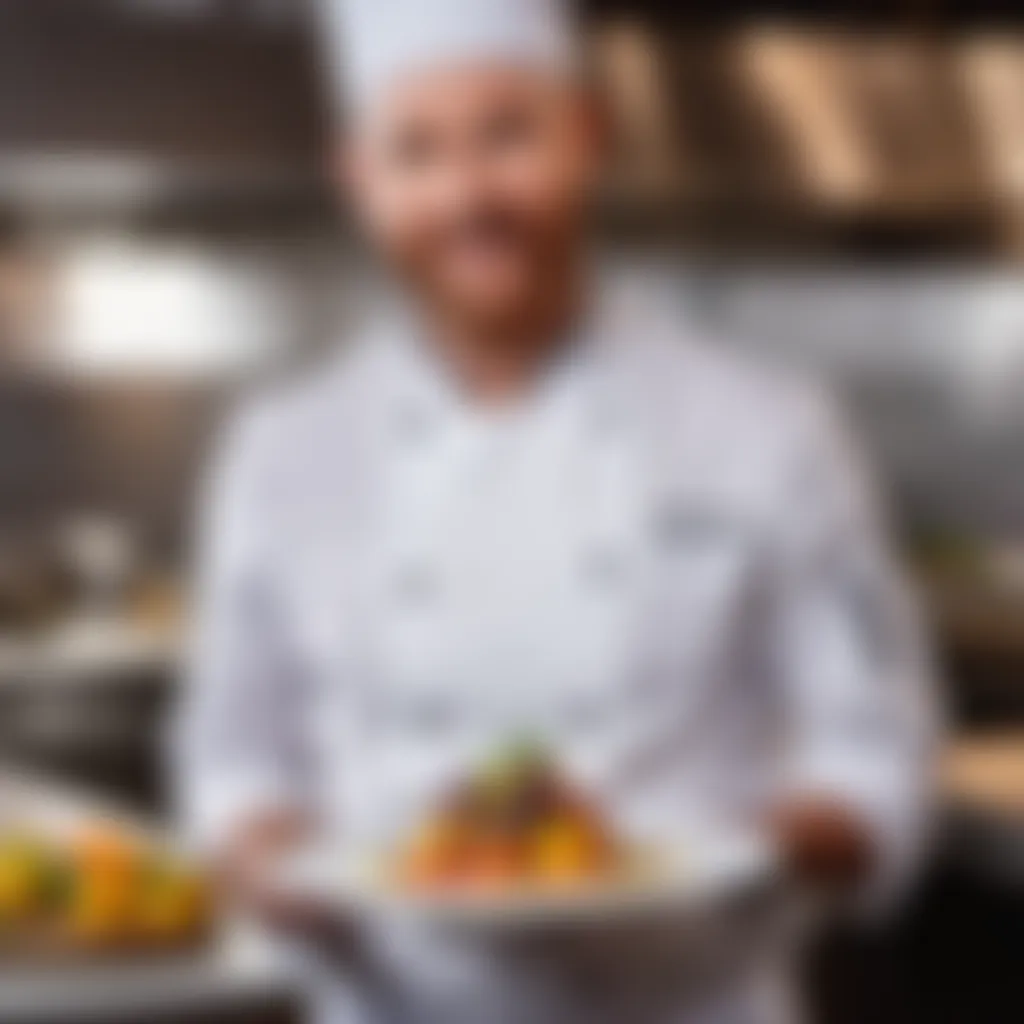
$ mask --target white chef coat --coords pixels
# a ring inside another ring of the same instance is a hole
[[[279,805],[305,808],[342,841],[370,847],[402,834],[458,772],[511,735],[543,737],[628,834],[650,838],[746,817],[786,790],[844,799],[870,824],[881,854],[872,894],[888,889],[910,866],[923,829],[929,745],[935,736],[927,673],[910,606],[894,573],[869,486],[829,403],[813,389],[694,340],[668,316],[606,308],[526,397],[507,408],[481,408],[466,400],[407,328],[374,330],[325,373],[243,414],[214,473],[194,671],[180,735],[178,770],[191,823],[211,843],[253,811]],[[493,958],[461,973],[437,951],[422,979],[443,979],[439,1016],[468,1021],[543,1021],[542,1003],[561,1024],[574,1018],[573,999],[509,973]],[[773,1018],[752,976],[730,982],[704,1013],[684,1001],[652,1019],[759,1024]],[[378,1024],[373,1011],[346,996],[338,1021]],[[601,1019],[581,1000],[579,1020]]]

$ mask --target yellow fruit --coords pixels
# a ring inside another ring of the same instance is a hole
[[[603,866],[601,843],[581,823],[570,819],[550,821],[540,828],[534,838],[531,849],[533,869],[539,881],[580,881],[600,871]]]
[[[45,901],[50,864],[45,850],[31,839],[9,838],[0,849],[0,923],[9,923],[23,920],[41,911]]]
[[[0,861],[0,920],[8,921],[24,917],[33,909],[35,898],[34,878],[30,865],[23,861],[12,857],[8,857]]]
[[[89,943],[97,942],[102,943],[113,942],[125,938],[130,929],[133,913],[133,894],[131,885],[126,877],[85,870],[79,872],[68,908],[67,922],[73,934]]]
[[[202,930],[208,914],[207,895],[201,879],[181,872],[163,876],[159,880],[144,887],[138,901],[136,923],[141,935],[147,939],[168,942],[181,941],[195,935]]]
[[[65,923],[77,938],[90,944],[103,944],[123,941],[130,933],[138,887],[141,857],[138,845],[113,827],[94,825],[80,832],[71,842],[69,853],[73,871],[73,881],[65,910]]]

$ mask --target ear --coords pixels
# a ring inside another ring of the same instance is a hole
[[[358,151],[358,147],[350,137],[339,136],[335,143],[329,147],[327,154],[327,178],[336,191],[343,195],[350,195],[359,191],[363,164]]]
[[[615,153],[607,106],[598,90],[582,85],[578,90],[577,95],[573,98],[572,129],[573,144],[579,169],[586,181],[585,187],[589,191],[601,188],[610,158]]]
[[[616,148],[615,120],[607,92],[592,76],[581,89],[581,108],[589,141],[595,160],[602,163],[611,158]]]
[[[365,141],[350,132],[348,135],[340,135],[327,154],[327,177],[338,200],[344,222],[358,231],[367,231],[373,219],[374,199],[374,180],[371,160]]]

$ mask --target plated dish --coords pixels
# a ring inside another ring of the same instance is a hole
[[[502,930],[572,922],[601,924],[617,917],[668,913],[686,916],[771,881],[775,860],[772,850],[759,836],[720,831],[675,837],[650,846],[633,842],[617,831],[595,803],[559,772],[552,758],[533,748],[520,748],[499,756],[455,785],[399,843],[383,850],[311,848],[286,866],[279,879],[287,889],[330,903],[343,915],[412,917],[434,924]]]

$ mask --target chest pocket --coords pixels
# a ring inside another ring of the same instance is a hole
[[[685,495],[671,501],[652,501],[636,519],[634,544],[595,550],[582,569],[594,579],[592,585],[579,588],[578,604],[568,600],[560,613],[576,620],[571,635],[582,639],[565,671],[552,677],[553,713],[558,731],[588,741],[599,736],[632,735],[638,725],[674,721],[720,673],[722,658],[728,656],[748,573],[748,564],[754,545],[738,519]]]

